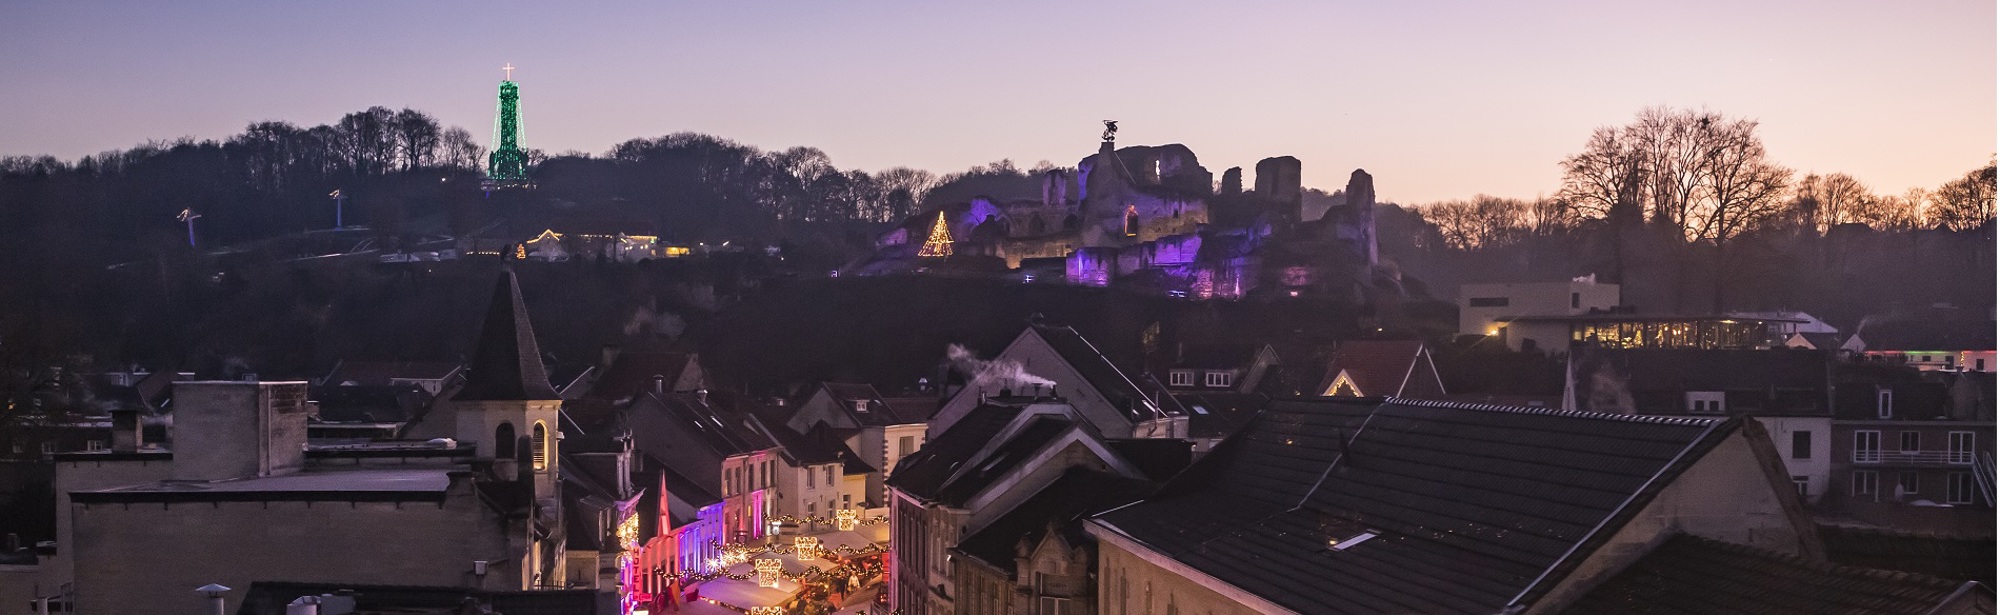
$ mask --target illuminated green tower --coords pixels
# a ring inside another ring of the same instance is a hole
[[[524,184],[528,181],[527,172],[528,157],[519,147],[521,129],[518,86],[511,79],[511,72],[514,68],[510,64],[502,68],[507,72],[507,77],[500,85],[494,132],[492,152],[489,157],[488,182],[498,184]]]

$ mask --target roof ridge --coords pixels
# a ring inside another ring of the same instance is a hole
[[[1568,410],[1553,408],[1467,402],[1387,397],[1383,403],[1412,406],[1490,412],[1560,416],[1564,417],[1658,424],[1692,426],[1707,426],[1719,424],[1729,417],[1691,417],[1633,414],[1622,414]]]

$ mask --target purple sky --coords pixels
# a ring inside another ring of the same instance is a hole
[[[1527,197],[1558,188],[1558,159],[1577,150],[1595,125],[1622,124],[1647,105],[1701,107],[1758,119],[1773,157],[1800,170],[1849,172],[1883,194],[1937,185],[1987,161],[1995,151],[1995,5],[1991,0],[1760,2],[1332,2],[1327,0],[1202,2],[719,1],[565,2],[218,2],[12,2],[0,14],[0,155],[51,154],[68,159],[157,138],[223,138],[260,119],[316,125],[371,105],[418,108],[487,137],[500,64],[518,66],[528,147],[601,153],[628,138],[698,130],[771,150],[803,144],[822,148],[839,167],[874,170],[901,165],[948,172],[1003,158],[1071,164],[1095,149],[1099,119],[1119,119],[1122,144],[1185,143],[1215,172],[1279,154],[1299,157],[1307,185],[1337,189],[1356,166],[1374,173],[1380,198],[1408,203],[1486,194]]]

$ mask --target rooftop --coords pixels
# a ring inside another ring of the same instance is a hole
[[[423,467],[386,469],[318,470],[282,475],[210,482],[169,480],[130,486],[74,492],[71,499],[79,503],[173,502],[180,501],[342,501],[409,500],[442,501],[451,483],[452,467]]]
[[[1562,612],[1566,614],[1799,613],[1836,613],[1878,615],[1931,613],[1966,583],[1923,575],[1867,569],[1812,561],[1744,546],[1678,534],[1593,590]],[[1980,589],[1988,595],[1989,608],[1991,589]]]

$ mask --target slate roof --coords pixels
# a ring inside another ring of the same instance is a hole
[[[988,455],[973,460],[977,465],[950,479],[941,486],[935,499],[947,505],[962,506],[1007,473],[1018,467],[1028,458],[1055,441],[1076,424],[1070,421],[1045,414],[1032,419]]]
[[[835,402],[857,425],[870,426],[882,426],[925,422],[939,405],[934,397],[899,399],[900,404],[893,404],[883,397],[874,386],[866,384],[826,382],[820,385]],[[866,401],[867,412],[857,412],[855,406],[856,401]],[[898,412],[899,408],[917,416],[913,418]],[[913,401],[928,402],[928,409],[921,403],[909,403]]]
[[[975,409],[942,433],[928,439],[918,451],[902,458],[885,484],[917,498],[933,499],[958,467],[983,448],[994,435],[1025,409],[1020,405],[987,404]]]
[[[1061,531],[1072,546],[1092,542],[1082,530],[1082,521],[1090,515],[1135,501],[1147,494],[1153,487],[1152,483],[1078,467],[1067,470],[1064,474],[1010,511],[961,541],[954,549],[1004,571],[1010,579],[1015,576],[1015,546],[1020,540],[1032,545],[1041,541],[1051,525]]]
[[[585,397],[592,399],[625,399],[654,390],[654,375],[666,378],[666,386],[672,388],[690,362],[698,360],[694,353],[625,351],[619,354],[596,380]]]
[[[1272,402],[1269,396],[1259,393],[1243,393],[1224,392],[1220,393],[1187,393],[1174,395],[1180,405],[1188,409],[1189,435],[1196,437],[1226,437],[1248,422],[1253,416]]]
[[[1912,318],[1864,323],[1858,334],[1869,351],[1933,351],[1992,350],[1996,349],[1995,324],[1992,320],[1955,319],[1949,318]]]
[[[313,390],[312,399],[318,403],[318,419],[323,422],[405,422],[416,416],[430,402],[430,396],[415,384],[393,385],[320,387]]]
[[[1131,379],[1094,345],[1069,326],[1034,324],[1033,328],[1064,360],[1110,403],[1125,412],[1128,419],[1137,422],[1161,417],[1147,408],[1158,408],[1157,413],[1174,414],[1172,410],[1153,403],[1138,383]]]
[[[1830,562],[1852,566],[1925,574],[1949,579],[1978,581],[1991,587],[1996,581],[1996,540],[1994,536],[1974,537],[1911,533],[1889,530],[1822,525],[1818,528]]]
[[[1764,416],[1826,416],[1831,413],[1827,393],[1832,371],[1831,352],[1784,348],[1765,350],[1709,349],[1600,349],[1574,351],[1571,362],[1578,399],[1587,399],[1598,370],[1606,364],[1627,379],[1626,384],[1641,414],[1686,414],[1685,391],[1719,391],[1727,394],[1726,411]]]
[[[1749,547],[1678,534],[1582,597],[1562,613],[1576,615],[1605,614],[1768,613],[1884,615],[1929,613],[1965,583],[1924,575],[1883,571],[1817,562]]]
[[[1528,603],[1565,575],[1690,463],[1740,427],[1734,419],[1646,417],[1395,400],[1380,403],[1344,398],[1278,401],[1149,500],[1097,516],[1103,524],[1193,568],[1287,608],[1314,613],[1496,613],[1523,593]],[[1380,535],[1336,553],[1328,548],[1329,539],[1349,539],[1367,529]]]
[[[512,270],[504,270],[499,276],[468,371],[466,384],[455,398],[461,400],[558,400],[558,396],[550,384],[519,288],[517,278]]]
[[[882,400],[888,407],[891,413],[904,423],[926,423],[942,406],[941,400],[937,396],[928,395],[926,396],[898,397],[889,397]]]

